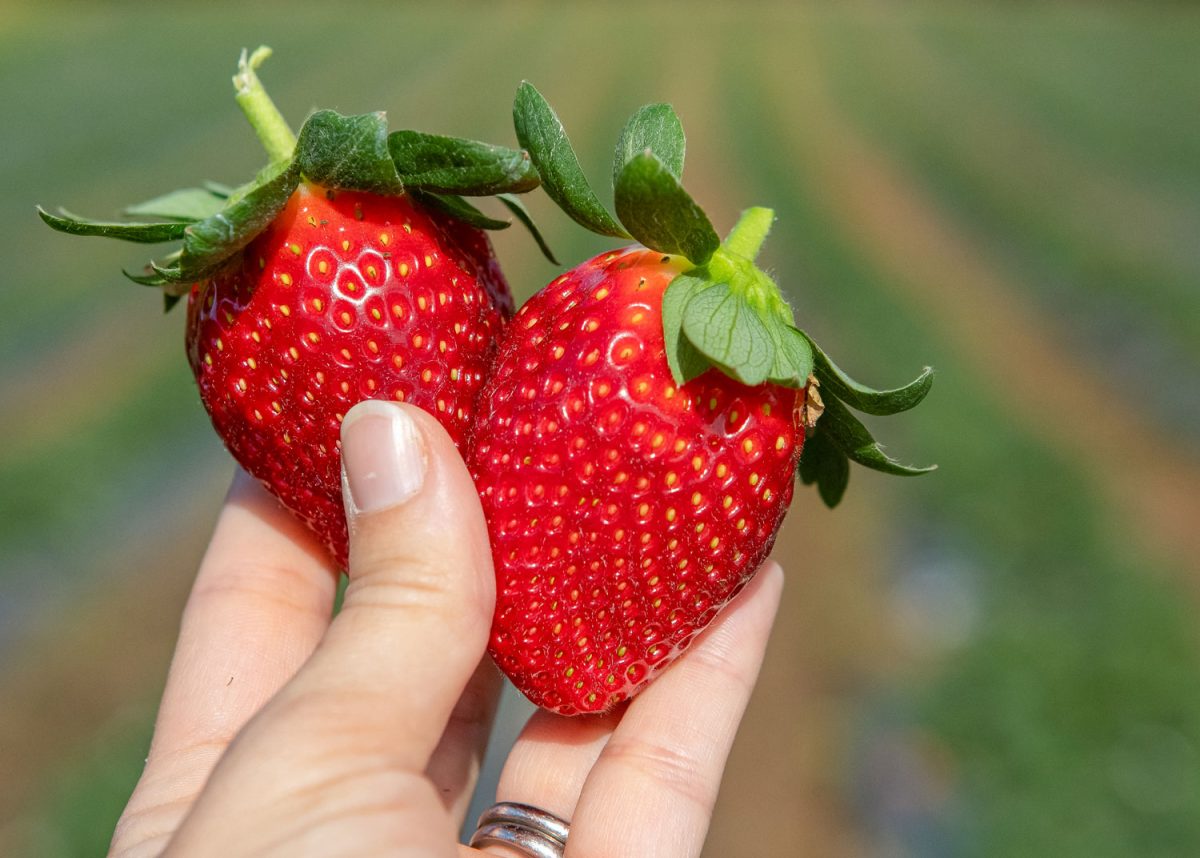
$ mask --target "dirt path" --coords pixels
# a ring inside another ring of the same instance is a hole
[[[1130,542],[1176,569],[1194,570],[1200,547],[1200,465],[1194,453],[1176,446],[1160,429],[1139,414],[1136,393],[1112,388],[1060,346],[1064,339],[1017,285],[941,212],[931,197],[841,115],[832,99],[810,47],[792,40],[771,47],[795,72],[785,93],[777,87],[770,95],[792,144],[804,150],[796,161],[806,173],[804,186],[817,189],[876,267],[891,273],[881,281],[902,289],[906,300],[918,302],[923,314],[955,348],[959,358],[979,378],[1013,395],[1012,421],[1039,437],[1092,478],[1113,511],[1114,541],[1128,551]],[[800,26],[791,36],[813,35]],[[1191,577],[1191,586],[1200,585],[1200,577]]]

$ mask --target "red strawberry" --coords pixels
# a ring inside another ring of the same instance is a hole
[[[339,562],[347,562],[347,537],[341,502],[339,432],[343,414],[361,398],[392,398],[416,403],[439,418],[465,454],[476,397],[495,353],[495,339],[512,310],[511,296],[482,228],[508,226],[484,216],[457,194],[496,194],[532,229],[520,203],[506,192],[530,190],[539,181],[526,153],[476,142],[403,131],[388,134],[382,114],[344,117],[330,111],[313,113],[295,138],[253,73],[270,51],[261,49],[242,61],[236,81],[240,103],[273,160],[253,183],[238,189],[209,188],[175,192],[126,211],[156,222],[104,223],[40,212],[48,224],[62,231],[148,242],[182,239],[182,248],[132,280],[164,288],[169,306],[188,294],[187,352],[206,409],[234,457],[322,539]]]
[[[591,259],[557,280],[524,305],[515,317],[482,400],[473,464],[497,559],[498,600],[490,647],[498,664],[536,704],[567,714],[605,709],[630,695],[677,655],[750,578],[769,552],[792,495],[796,463],[803,441],[803,390],[775,385],[746,386],[713,369],[680,388],[666,362],[661,307],[664,289],[688,265],[684,259],[635,247]]]
[[[468,227],[483,245],[466,251],[447,228],[406,196],[387,197],[348,191],[330,192],[302,184],[268,229],[250,244],[235,265],[192,288],[188,300],[187,351],[205,408],[234,457],[323,539],[341,563],[347,560],[347,536],[340,489],[339,430],[344,413],[363,398],[389,398],[414,403],[437,416],[464,452],[476,394],[490,365],[497,335],[512,306],[506,284],[493,265],[485,237]]]
[[[637,112],[623,131],[614,169],[617,223],[591,192],[557,118],[535,89],[524,84],[514,109],[518,137],[537,165],[547,193],[574,219],[600,234],[635,237],[646,246],[603,254],[558,278],[521,308],[503,336],[495,368],[481,395],[471,461],[488,519],[497,576],[497,600],[490,649],[500,667],[533,702],[563,714],[604,711],[633,695],[678,656],[751,577],[770,550],[791,498],[796,470],[833,506],[845,488],[848,459],[893,473],[919,473],[886,457],[845,404],[874,413],[893,413],[916,404],[929,389],[929,372],[901,390],[876,392],[849,379],[797,328],[773,281],[752,263],[774,217],[768,209],[749,209],[724,243],[680,183],[684,145],[678,119],[667,105],[652,105]]]

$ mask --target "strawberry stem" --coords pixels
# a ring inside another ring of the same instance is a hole
[[[296,138],[288,124],[262,85],[255,71],[273,53],[269,47],[259,46],[249,57],[244,49],[239,60],[238,72],[233,78],[236,93],[235,97],[273,163],[289,160],[294,153]]]
[[[756,258],[771,228],[775,217],[772,209],[761,207],[753,207],[744,211],[739,220],[724,241],[724,249],[752,261]]]

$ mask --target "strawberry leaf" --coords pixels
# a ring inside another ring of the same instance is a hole
[[[714,366],[685,336],[682,329],[684,309],[687,304],[697,293],[713,285],[707,281],[684,273],[674,278],[665,290],[662,302],[662,313],[666,358],[676,385],[682,385]]]
[[[639,109],[628,121],[618,141],[614,158],[613,183],[615,188],[625,165],[637,155],[648,150],[655,154],[676,179],[680,179],[683,171],[686,144],[684,132],[678,116],[669,104],[660,103],[647,105]]]
[[[200,188],[188,188],[170,192],[154,199],[125,208],[121,214],[137,217],[156,217],[165,219],[192,222],[206,218],[214,214],[222,208],[229,193],[217,193],[213,190]]]
[[[560,120],[543,96],[531,83],[523,82],[518,89],[514,104],[514,126],[519,143],[529,154],[540,176],[543,189],[567,215],[586,228],[599,234],[619,238],[630,238],[629,234],[616,222],[596,196],[585,176]]]
[[[144,274],[133,274],[123,269],[122,273],[130,280],[141,285],[156,287],[160,288],[166,294],[177,298],[188,293],[191,287],[191,282],[180,282],[166,278],[161,272],[177,268],[179,260],[182,254],[182,249],[178,249],[160,260],[148,263]]]
[[[840,449],[826,436],[818,432],[809,437],[804,443],[798,468],[799,477],[806,486],[816,483],[820,497],[829,508],[836,507],[844,495],[849,480],[849,460],[845,453]]]
[[[498,200],[508,208],[513,214],[526,228],[531,234],[546,259],[554,265],[560,264],[549,247],[540,231],[522,200],[513,194],[501,193],[496,195]]]
[[[480,229],[491,230],[507,229],[511,226],[511,222],[494,219],[488,216],[461,197],[453,194],[437,194],[414,190],[412,196],[424,204],[439,210],[452,217]]]
[[[147,223],[105,222],[91,220],[74,215],[61,209],[59,215],[53,215],[38,206],[37,211],[42,220],[55,230],[70,234],[111,238],[140,243],[159,243],[178,239],[183,237],[187,224],[178,221]]]
[[[176,266],[165,268],[155,266],[155,270],[171,281],[193,281],[205,277],[219,269],[229,257],[244,247],[274,219],[284,207],[300,180],[300,162],[297,160],[282,166],[277,175],[238,199],[229,201],[222,210],[204,220],[187,226],[184,236],[183,252]]]
[[[682,332],[698,352],[733,378],[749,386],[760,384],[768,378],[775,364],[775,349],[773,340],[758,312],[725,283],[717,283],[694,293],[682,308]]]
[[[128,279],[136,284],[153,287],[162,287],[168,285],[170,282],[151,268],[151,273],[145,274],[134,274],[124,270],[121,271]]]
[[[527,152],[465,139],[423,133],[411,130],[399,130],[388,135],[388,147],[400,178],[405,186],[434,192],[482,196],[530,191],[539,184],[539,177]]]
[[[833,394],[848,405],[864,413],[883,416],[895,414],[911,409],[920,403],[928,393],[933,382],[933,369],[928,367],[913,381],[901,387],[888,390],[876,390],[853,380],[831,360],[806,333],[798,332],[806,340],[814,355],[815,373],[820,381],[823,389]]]
[[[345,117],[331,110],[321,110],[311,115],[300,130],[295,150],[294,163],[299,164],[303,177],[316,184],[329,188],[358,190],[387,195],[401,194],[403,186],[389,151],[386,117],[380,112]]]
[[[807,340],[793,327],[774,316],[766,316],[764,322],[775,344],[775,360],[768,377],[768,381],[788,387],[800,388],[805,386],[814,366],[814,356]]]
[[[704,211],[696,204],[667,166],[653,152],[643,151],[629,160],[622,169],[615,184],[615,205],[618,216],[631,235],[647,247],[666,253],[683,255],[698,266],[707,262],[720,245],[720,239]]]
[[[824,411],[817,424],[818,433],[825,436],[852,460],[871,469],[894,475],[905,476],[917,475],[934,470],[936,466],[919,467],[905,466],[886,454],[867,429],[836,396],[824,396]]]

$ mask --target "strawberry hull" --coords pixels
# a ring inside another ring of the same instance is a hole
[[[477,396],[494,358],[495,340],[511,310],[511,298],[483,233],[420,208],[408,195],[386,197],[351,191],[328,192],[302,183],[278,218],[249,245],[232,267],[193,288],[188,297],[187,354],[215,428],[237,461],[319,536],[341,565],[347,562],[347,536],[341,496],[339,438],[341,418],[354,403],[370,397],[410,402],[436,415],[465,454]]]
[[[535,704],[563,714],[604,711],[635,694],[678,655],[750,579],[769,552],[792,496],[795,470],[804,435],[800,420],[804,391],[772,385],[750,388],[713,370],[680,387],[672,379],[665,357],[661,309],[663,291],[687,261],[637,247],[600,255],[551,283],[517,312],[502,341],[495,368],[481,395],[472,465],[490,527],[497,577],[497,600],[490,650],[498,665]]]

